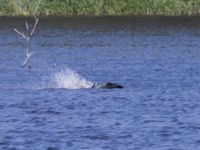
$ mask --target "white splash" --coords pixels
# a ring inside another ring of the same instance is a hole
[[[54,83],[55,83],[57,88],[75,89],[87,88],[91,88],[93,84],[92,82],[88,81],[83,77],[79,75],[79,74],[72,70],[68,68],[59,72],[56,72],[53,76]]]

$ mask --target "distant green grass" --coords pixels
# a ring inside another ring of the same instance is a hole
[[[76,15],[81,16],[96,15],[94,16],[105,15],[162,15],[167,15],[171,16],[184,15],[200,15],[200,0],[42,0],[39,10],[41,15],[46,16],[72,16]],[[28,16],[33,14],[37,0],[0,0],[0,16],[17,16],[21,15]]]

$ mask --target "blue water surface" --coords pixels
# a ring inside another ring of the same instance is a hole
[[[200,146],[200,22],[198,17],[177,18],[143,17],[90,17],[72,18],[41,18],[34,36],[31,41],[33,54],[31,61],[32,69],[25,69],[21,67],[25,53],[25,41],[12,30],[17,27],[22,32],[25,28],[24,23],[27,19],[31,23],[31,18],[0,18],[0,25],[0,146],[0,150],[197,150]],[[101,83],[114,82],[124,85],[123,89],[69,89],[64,85],[71,81],[64,73],[68,67],[89,82],[97,82]],[[58,87],[54,76],[64,71]]]

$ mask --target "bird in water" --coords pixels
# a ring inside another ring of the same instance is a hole
[[[124,88],[123,87],[123,86],[116,83],[106,82],[108,83],[102,84],[102,85],[98,83],[94,83],[92,86],[92,88],[98,88],[111,89],[117,89],[115,88],[120,89]]]

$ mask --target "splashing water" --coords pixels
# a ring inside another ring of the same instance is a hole
[[[83,77],[79,75],[79,74],[72,70],[68,68],[66,69],[61,71],[54,74],[53,79],[55,83],[57,88],[75,89],[87,88],[91,88],[93,84],[92,82],[88,81]]]

